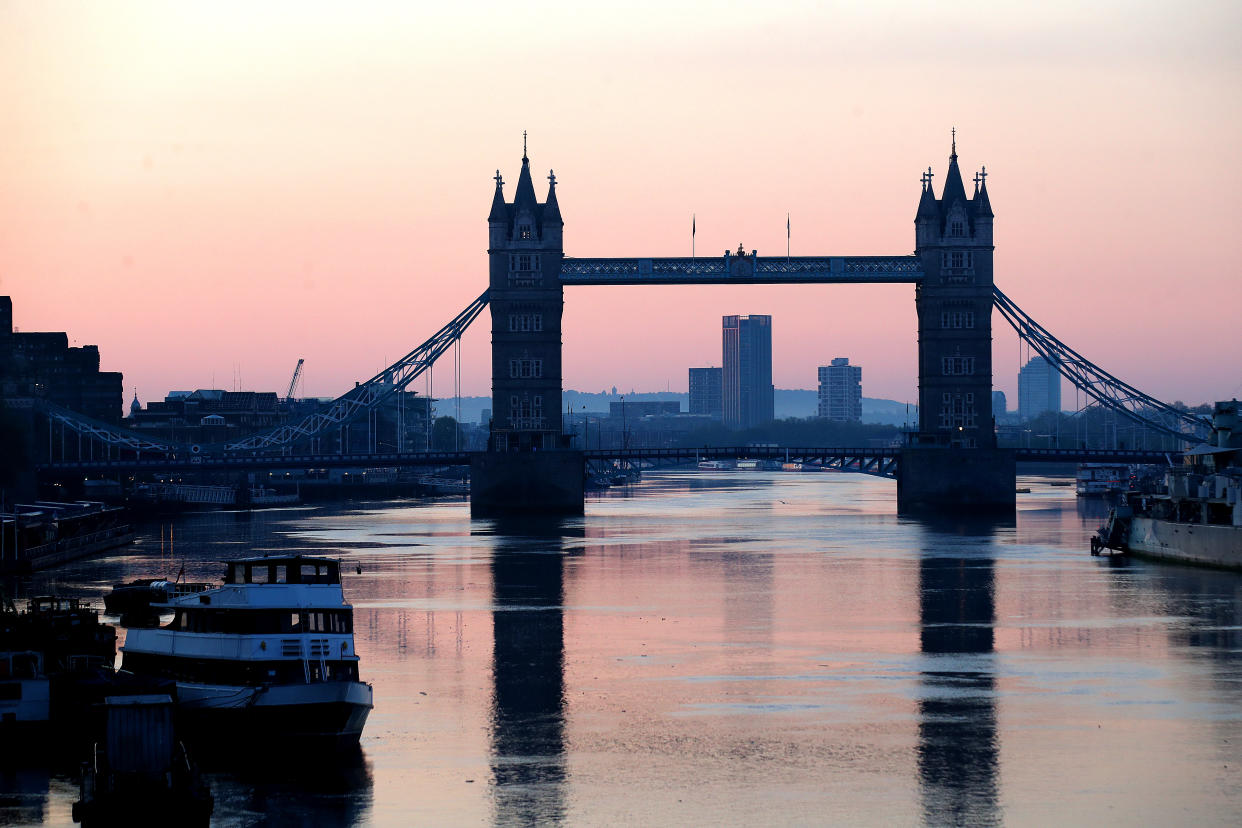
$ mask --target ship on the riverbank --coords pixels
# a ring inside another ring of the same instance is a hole
[[[1168,471],[1158,492],[1130,492],[1125,502],[1113,508],[1106,523],[1091,540],[1092,554],[1098,554],[1105,549],[1210,566],[1242,569],[1242,421],[1237,400],[1216,403],[1213,419],[1214,442],[1185,452],[1186,465]]]
[[[123,649],[123,668],[138,675],[175,680],[179,710],[192,731],[206,742],[243,739],[248,741],[293,740],[321,745],[356,745],[372,706],[372,687],[359,679],[359,661],[354,645],[352,607],[344,601],[338,561],[299,555],[245,558],[228,562],[223,586],[175,597],[152,607],[173,617],[165,626],[129,629]]]
[[[1076,495],[1080,497],[1114,497],[1128,490],[1131,476],[1130,466],[1123,464],[1093,463],[1083,463],[1078,465],[1075,478]]]
[[[23,574],[48,568],[72,560],[129,544],[135,539],[135,533],[124,510],[95,502],[82,501],[71,503],[38,501],[28,504],[13,504],[8,512],[0,513],[0,573],[14,573]]]

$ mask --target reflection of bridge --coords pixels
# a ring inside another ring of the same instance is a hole
[[[987,504],[1011,507],[1014,459],[1065,461],[1164,457],[1156,453],[996,450],[991,407],[991,320],[994,306],[1019,336],[1097,404],[1181,441],[1202,442],[1208,434],[1206,421],[1162,403],[1100,369],[1050,333],[994,286],[992,275],[992,211],[983,170],[975,176],[973,196],[965,192],[954,146],[942,195],[935,197],[930,168],[925,175],[915,221],[915,254],[902,256],[759,257],[754,251],[703,258],[565,258],[554,175],[545,202],[537,202],[525,154],[513,202],[507,202],[499,173],[489,218],[489,288],[431,338],[380,373],[341,396],[325,410],[265,432],[218,445],[188,445],[162,440],[46,406],[46,454],[41,470],[211,470],[343,466],[411,466],[473,461],[476,505],[482,510],[571,511],[581,508],[581,463],[587,459],[625,459],[615,452],[570,452],[561,421],[561,322],[565,285],[912,283],[919,325],[919,425],[904,450],[808,450],[815,464],[900,476],[907,505]],[[422,457],[379,452],[380,411],[455,344],[487,305],[491,305],[493,420],[487,455],[433,453]],[[666,457],[738,457],[737,449],[674,449]],[[366,451],[359,453],[348,435],[363,422]]]

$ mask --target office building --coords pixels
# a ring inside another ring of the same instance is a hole
[[[720,420],[722,416],[722,369],[718,367],[689,368],[689,414],[704,415]]]
[[[999,420],[1007,414],[1007,399],[1004,392],[998,390],[992,392],[992,410],[993,416]]]
[[[1019,391],[1018,410],[1021,420],[1028,421],[1046,412],[1059,412],[1061,408],[1061,377],[1054,365],[1042,356],[1035,356],[1019,372]]]
[[[818,371],[818,413],[819,417],[841,422],[860,422],[862,414],[861,374],[862,370],[860,366],[850,365],[848,358],[833,358],[829,366],[819,366]]]
[[[774,394],[772,382],[771,315],[751,315],[747,316],[725,316],[722,320],[722,419],[725,425],[734,428],[748,428],[767,423],[774,419]]]

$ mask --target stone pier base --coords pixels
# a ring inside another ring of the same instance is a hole
[[[905,514],[1013,513],[1016,503],[1016,471],[1015,452],[1010,449],[914,448],[901,451],[898,478],[898,513]]]
[[[584,455],[581,451],[554,450],[529,452],[488,452],[474,457],[471,464],[471,515],[478,517],[517,515],[581,515],[584,511]]]

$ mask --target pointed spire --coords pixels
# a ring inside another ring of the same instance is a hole
[[[543,222],[561,222],[561,216],[555,190],[556,182],[554,171],[550,169],[548,178],[549,182],[549,189],[548,194],[543,211]]]
[[[973,210],[976,217],[985,218],[992,218],[994,217],[986,187],[986,168],[985,165],[975,177],[977,191],[972,203]]]
[[[952,132],[952,138],[951,153],[949,161],[949,166],[946,176],[945,185],[941,200],[943,209],[947,210],[959,199],[964,205],[967,200],[962,179],[958,165],[956,149],[956,134],[955,127]]]
[[[537,207],[537,203],[530,171],[529,161],[524,149],[524,155],[522,161],[522,165],[516,190],[514,205],[516,211],[526,208],[534,212]]]
[[[503,193],[503,178],[498,169],[494,178],[496,185],[492,206],[488,218],[488,222],[508,221],[508,213]]]

